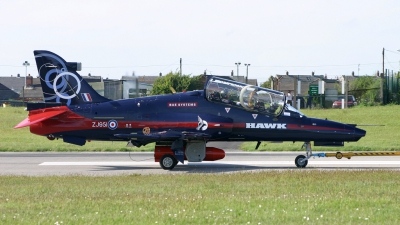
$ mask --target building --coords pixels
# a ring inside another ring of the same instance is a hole
[[[322,82],[323,82],[322,86],[320,85],[324,90],[323,100],[320,101],[323,107],[331,107],[333,101],[337,100],[339,92],[338,88],[341,84],[341,79],[329,79],[323,75],[291,75],[288,74],[284,75],[276,75],[273,79],[272,85],[274,90],[282,91],[286,94],[291,90],[292,95],[298,97],[302,100],[301,108],[305,107],[305,105],[308,99],[310,88],[310,86],[318,86]],[[346,76],[346,81],[350,82],[357,78],[356,76]],[[298,81],[300,81],[300,90],[296,90],[299,88]],[[318,96],[313,98],[321,98],[322,97]]]
[[[25,77],[22,77],[18,75],[16,77],[12,76],[8,77],[0,77],[0,83],[9,89],[12,90],[19,95],[22,94],[25,84]]]
[[[19,94],[4,85],[0,83],[0,100],[7,100],[14,99],[19,97]]]
[[[159,77],[157,76],[144,76],[140,77],[134,76],[122,76],[121,80],[123,81],[123,92],[122,97],[125,99],[130,98],[141,97],[150,95],[150,93],[153,87],[154,80]]]

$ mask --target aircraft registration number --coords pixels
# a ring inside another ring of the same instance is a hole
[[[108,127],[107,122],[92,122],[92,127],[98,128],[99,127],[107,127],[107,125]]]

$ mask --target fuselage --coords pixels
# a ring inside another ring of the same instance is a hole
[[[30,126],[31,132],[39,135],[61,137],[65,135],[85,138],[87,140],[106,140],[125,141],[130,138],[115,137],[116,134],[146,133],[163,132],[167,130],[182,132],[203,132],[209,134],[206,141],[317,141],[336,142],[356,141],[365,135],[365,131],[357,128],[355,126],[322,119],[309,118],[295,110],[285,107],[279,116],[272,116],[247,110],[242,107],[236,105],[211,101],[205,97],[205,90],[174,94],[154,96],[87,104],[64,106],[69,111],[57,117]],[[199,118],[208,124],[199,128]]]

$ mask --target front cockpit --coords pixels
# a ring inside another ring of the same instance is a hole
[[[224,104],[231,106],[242,108],[248,111],[251,111],[272,116],[279,116],[282,112],[284,108],[284,104],[285,98],[284,94],[281,92],[246,84],[238,82],[231,80],[214,77],[209,79],[206,85],[205,92],[206,90],[206,98],[210,101],[216,102]]]

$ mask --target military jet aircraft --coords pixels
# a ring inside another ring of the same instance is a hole
[[[34,53],[45,102],[28,104],[29,116],[14,128],[30,126],[31,133],[47,137],[50,140],[61,139],[65,142],[83,146],[88,140],[111,141],[127,141],[130,146],[140,146],[155,142],[154,158],[163,169],[171,170],[180,162],[195,162],[219,160],[225,157],[225,152],[221,149],[206,146],[208,142],[219,141],[247,141],[258,142],[256,149],[262,141],[282,141],[303,142],[306,149],[306,156],[300,154],[295,160],[296,167],[305,167],[312,154],[311,141],[316,146],[343,146],[344,142],[356,142],[367,133],[354,125],[307,117],[299,111],[285,103],[285,95],[281,92],[214,76],[207,79],[203,90],[197,90],[180,93],[141,97],[131,99],[111,100],[100,95],[77,73],[81,68],[81,63],[67,62],[59,56],[49,51],[38,50]]]

